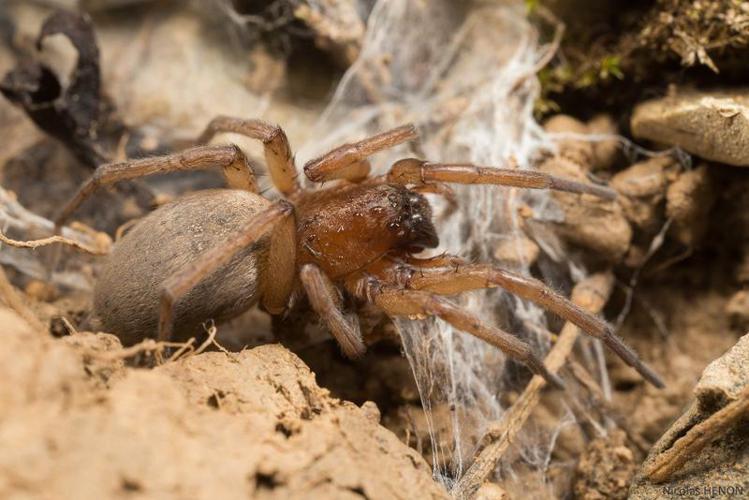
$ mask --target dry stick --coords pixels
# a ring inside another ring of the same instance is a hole
[[[213,345],[215,347],[223,353],[233,361],[237,362],[236,355],[232,353],[220,344],[218,342],[216,339],[217,333],[217,327],[211,323],[211,326],[207,329],[208,333],[207,339],[193,352],[189,354],[190,356],[199,354],[203,352],[209,345]]]
[[[69,335],[73,335],[78,334],[77,330],[71,322],[64,316],[62,316],[61,319],[62,322],[68,332]]]
[[[217,329],[215,325],[211,325],[208,329],[208,336],[204,342],[191,354],[196,355],[201,353],[210,345],[214,343],[217,332]]]
[[[92,351],[88,355],[104,360],[116,360],[129,358],[141,353],[148,352],[159,352],[169,347],[183,348],[188,343],[174,342],[168,342],[162,341],[158,342],[153,339],[145,339],[137,344],[115,351],[104,352]]]
[[[58,235],[53,236],[36,240],[32,240],[24,241],[11,239],[1,232],[0,233],[0,242],[13,247],[22,248],[29,248],[34,249],[40,247],[47,246],[52,244],[59,243],[70,246],[80,251],[93,255],[107,255],[109,251],[90,247],[80,242]]]
[[[194,337],[185,342],[157,341],[153,339],[146,339],[132,346],[115,351],[101,353],[96,351],[89,352],[89,355],[96,357],[103,360],[116,360],[129,358],[141,353],[150,352],[158,354],[169,348],[178,348],[166,362],[173,362],[189,356],[200,354],[212,344],[228,356],[234,359],[232,354],[215,340],[217,333],[217,327],[211,326],[208,330],[208,337],[199,347],[195,348],[193,346],[195,339]]]
[[[471,466],[451,492],[453,497],[463,499],[472,498],[478,489],[489,477],[496,467],[499,461],[540,400],[540,391],[546,384],[541,376],[533,376],[530,382],[517,400],[490,432],[492,436],[499,436],[485,446]],[[608,300],[614,284],[613,273],[601,273],[590,276],[576,285],[572,293],[572,302],[594,314],[599,313]],[[545,365],[550,372],[555,373],[562,367],[572,350],[580,331],[574,324],[567,322],[564,326],[557,341],[545,359]]]
[[[35,330],[41,332],[46,332],[47,328],[28,307],[24,302],[8,279],[4,269],[0,265],[0,296],[7,305],[14,310]]]
[[[658,483],[665,482],[687,462],[698,455],[704,447],[725,432],[742,417],[749,416],[749,384],[739,394],[737,399],[733,401],[703,421],[691,428],[684,436],[677,440],[671,448],[656,457],[645,469],[645,475],[651,482]]]
[[[192,337],[179,348],[168,358],[167,363],[173,362],[180,358],[183,354],[188,353],[188,354],[194,351],[193,345],[195,341],[195,337]]]

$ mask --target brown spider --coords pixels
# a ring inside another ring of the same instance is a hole
[[[412,255],[439,244],[429,204],[421,192],[451,195],[444,183],[495,184],[525,188],[552,189],[615,198],[615,192],[604,187],[567,180],[537,172],[479,167],[471,164],[439,164],[409,158],[396,162],[386,176],[369,177],[369,155],[416,138],[415,128],[409,124],[334,150],[306,164],[303,171],[312,182],[344,181],[324,189],[307,191],[298,184],[291,150],[283,129],[261,121],[220,117],[213,120],[196,143],[206,143],[218,132],[235,132],[262,141],[270,177],[284,199],[272,202],[258,194],[255,176],[240,148],[232,145],[202,145],[172,155],[101,165],[55,220],[58,229],[74,210],[100,186],[163,172],[222,167],[229,189],[205,190],[189,194],[148,214],[116,243],[95,285],[95,310],[108,330],[116,333],[127,346],[156,333],[161,341],[198,335],[206,319],[222,320],[237,316],[258,302],[271,315],[283,314],[297,294],[306,293],[312,307],[327,326],[347,356],[354,358],[365,352],[357,315],[342,311],[343,290],[360,303],[373,303],[390,316],[435,316],[501,349],[555,385],[562,385],[558,377],[548,371],[526,343],[496,327],[488,325],[444,297],[474,289],[498,287],[539,304],[601,340],[657,387],[663,386],[658,376],[616,337],[604,321],[585,312],[537,280],[487,264],[472,264],[450,255],[423,259]]]

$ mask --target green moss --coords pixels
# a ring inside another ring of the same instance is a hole
[[[535,12],[539,4],[539,0],[525,0],[525,4],[526,10],[528,14],[531,14]]]
[[[556,102],[563,102],[566,95],[574,94],[574,99],[591,98],[610,103],[637,96],[624,97],[621,92],[623,88],[632,89],[632,83],[662,87],[673,81],[683,82],[693,76],[701,83],[707,80],[703,68],[708,67],[715,75],[729,73],[738,81],[749,72],[745,63],[749,42],[749,9],[746,2],[735,0],[656,0],[652,2],[617,2],[613,0],[601,0],[596,9],[587,9],[584,0],[544,0],[543,6],[553,11],[568,26],[556,59],[538,75],[542,86],[542,93],[536,108],[539,114],[556,110]],[[540,0],[525,0],[528,10],[538,9]],[[678,64],[694,71],[679,69]]]

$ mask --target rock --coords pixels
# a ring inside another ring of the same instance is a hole
[[[648,139],[658,143],[678,146],[691,153],[706,159],[738,166],[749,166],[749,90],[733,90],[717,92],[687,92],[644,102],[635,108],[631,121],[632,132],[635,137]]]
[[[695,390],[695,399],[687,410],[663,435],[653,446],[641,469],[635,477],[628,497],[633,500],[653,500],[666,497],[689,496],[704,498],[745,498],[749,491],[749,438],[745,424],[737,423],[722,434],[719,439],[712,439],[665,482],[656,484],[645,478],[643,471],[655,461],[657,457],[672,447],[677,440],[687,434],[694,426],[707,419],[728,403],[736,399],[739,391],[744,390],[749,382],[746,366],[749,362],[749,335],[745,335],[725,354],[711,363],[706,369]]]
[[[737,399],[739,393],[749,382],[749,371],[747,367],[749,363],[749,334],[744,336],[727,352],[721,357],[709,364],[704,371],[701,378],[694,391],[701,411],[712,412]]]
[[[446,492],[433,481],[430,468],[421,456],[377,423],[376,408],[366,403],[363,409],[332,397],[316,384],[314,374],[292,353],[279,345],[268,345],[229,355],[218,352],[198,354],[148,370],[128,368],[116,357],[121,348],[115,338],[100,334],[76,334],[59,341],[34,331],[12,312],[0,307],[0,320],[4,345],[0,357],[0,498],[128,498],[137,497],[184,498],[447,498]],[[85,361],[96,357],[113,361],[107,366]]]

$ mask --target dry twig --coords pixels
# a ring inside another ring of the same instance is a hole
[[[67,245],[85,253],[98,256],[105,255],[109,253],[108,249],[102,248],[95,248],[69,238],[64,237],[60,235],[56,235],[41,239],[24,241],[11,239],[0,231],[0,242],[13,247],[34,249],[57,243]]]
[[[169,358],[166,362],[174,362],[182,356],[188,356],[196,350],[193,346],[195,340],[194,336],[186,342],[181,345]]]
[[[733,401],[703,421],[693,427],[682,437],[677,440],[671,448],[656,457],[645,469],[645,476],[655,483],[665,482],[687,462],[698,455],[705,446],[723,434],[734,424],[742,418],[749,416],[749,384],[739,394],[737,399]]]
[[[153,339],[146,339],[132,346],[120,349],[116,351],[102,352],[89,352],[88,354],[99,359],[111,361],[130,358],[142,353],[152,353],[159,354],[168,348],[181,348],[188,344],[194,343],[194,339],[184,343],[180,342],[174,342],[156,341]]]
[[[191,338],[185,342],[178,342],[158,341],[148,338],[132,346],[115,351],[107,352],[89,352],[88,354],[103,360],[117,360],[130,358],[142,353],[153,353],[156,358],[158,364],[170,363],[182,359],[204,352],[211,344],[229,357],[234,360],[233,354],[216,341],[217,329],[214,324],[206,329],[209,336],[196,348],[194,347],[195,337]],[[165,350],[171,348],[176,349],[165,362],[161,356]]]
[[[451,493],[456,498],[472,498],[478,489],[489,477],[496,467],[502,456],[525,423],[540,399],[540,392],[546,384],[542,377],[534,376],[524,391],[499,422],[489,432],[490,436],[497,436],[482,451],[468,470],[453,489]],[[594,314],[599,312],[607,302],[613,286],[614,278],[610,272],[591,276],[579,283],[572,292],[572,302]],[[578,327],[569,322],[564,325],[558,340],[545,359],[545,365],[550,372],[555,373],[560,370],[569,355],[580,332]]]

